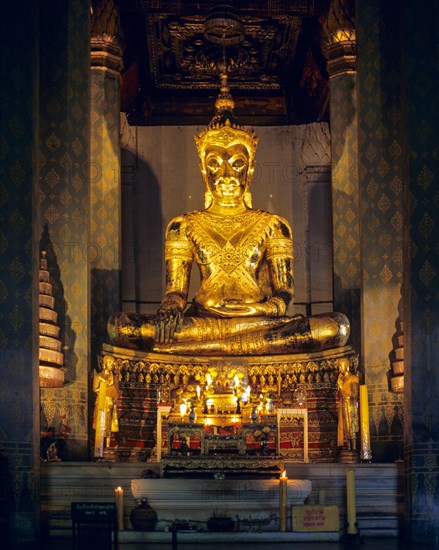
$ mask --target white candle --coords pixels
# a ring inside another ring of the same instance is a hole
[[[124,529],[124,507],[123,494],[123,490],[120,486],[114,489],[115,497],[116,510],[118,529],[119,531]]]
[[[279,531],[286,531],[287,527],[287,517],[288,495],[288,479],[284,470],[282,475],[279,479]]]

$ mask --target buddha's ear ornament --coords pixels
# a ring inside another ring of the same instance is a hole
[[[246,191],[243,198],[244,202],[244,203],[248,208],[252,208],[252,196],[250,191]]]
[[[210,191],[206,191],[205,193],[204,200],[204,205],[205,209],[207,209],[212,205],[213,201],[213,196],[211,192]]]

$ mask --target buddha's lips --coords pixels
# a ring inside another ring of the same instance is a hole
[[[222,178],[215,183],[216,187],[222,189],[220,190],[224,193],[231,193],[235,191],[240,185],[238,181],[234,178]]]

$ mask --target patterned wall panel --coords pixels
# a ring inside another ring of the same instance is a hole
[[[410,294],[405,303],[404,319],[408,343],[405,398],[406,440],[407,518],[410,523],[412,537],[416,540],[438,541],[439,525],[438,505],[439,499],[439,408],[437,403],[439,392],[438,358],[439,354],[439,219],[438,215],[439,199],[439,153],[437,135],[439,120],[439,107],[437,93],[439,71],[437,46],[439,41],[439,7],[437,3],[419,2],[408,0],[401,3],[402,16],[401,35],[403,39],[405,65],[404,69],[406,98],[407,157],[407,243],[404,256],[404,275],[410,282]]]
[[[396,26],[394,8],[378,0],[374,2],[360,3],[357,13],[357,43],[358,47],[357,70],[359,137],[359,160],[361,219],[362,281],[362,312],[363,334],[362,349],[365,377],[369,392],[372,450],[374,459],[380,461],[394,460],[402,456],[402,396],[389,392],[389,379],[393,374],[391,367],[398,343],[397,336],[402,333],[401,317],[402,311],[402,269],[403,201],[402,181],[403,175],[403,143],[400,77],[399,34]]]
[[[7,545],[8,521],[13,542],[29,542],[35,538],[37,528],[35,521],[38,505],[39,455],[36,443],[39,439],[38,402],[38,333],[36,329],[38,320],[37,297],[34,288],[38,281],[37,262],[38,253],[32,225],[33,213],[33,189],[37,173],[37,112],[38,42],[38,2],[29,2],[26,11],[16,5],[9,5],[3,10],[0,25],[3,46],[0,50],[1,85],[0,90],[0,319],[0,369],[3,377],[0,386],[0,452],[2,456],[2,497],[6,494],[7,502],[0,507],[0,523],[2,527],[2,543]],[[6,471],[3,470],[4,458],[7,462]]]
[[[63,413],[71,429],[64,458],[83,458],[87,456],[87,410],[89,335],[89,311],[88,255],[89,169],[88,117],[89,107],[89,22],[90,8],[87,0],[74,0],[67,2],[41,2],[40,141],[41,175],[40,186],[41,248],[47,248],[48,264],[52,266],[54,277],[54,296],[59,308],[59,321],[65,357],[66,378],[67,386],[58,390],[41,389],[42,412],[42,427],[57,426]]]

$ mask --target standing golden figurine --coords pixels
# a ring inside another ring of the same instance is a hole
[[[167,227],[165,250],[166,272],[166,292],[156,316],[122,313],[115,314],[109,319],[108,332],[113,344],[155,352],[197,355],[264,355],[316,351],[345,345],[349,336],[349,321],[342,313],[332,313],[309,317],[285,315],[294,295],[292,231],[287,221],[280,216],[252,208],[250,186],[255,166],[254,158],[258,140],[255,134],[238,125],[233,114],[234,103],[227,85],[227,79],[223,74],[221,90],[215,105],[216,113],[207,129],[195,138],[201,164],[201,170],[206,189],[205,210],[186,213],[173,219]],[[188,309],[188,293],[191,270],[194,260],[199,268],[202,282]]]
[[[116,402],[119,397],[119,389],[118,376],[114,371],[115,361],[112,356],[106,355],[103,359],[103,368],[101,372],[93,371],[93,390],[96,394],[96,399],[93,420],[93,427],[95,431],[94,457],[102,460],[104,453],[104,447],[109,447],[110,443],[111,433],[119,431]]]
[[[357,436],[360,428],[359,413],[359,377],[356,371],[356,366],[351,366],[349,358],[342,358],[338,361],[339,365],[339,375],[337,381],[337,390],[339,397],[339,408],[337,438],[338,447],[344,447],[340,454],[340,461],[347,463],[359,462],[359,453],[357,447]]]

